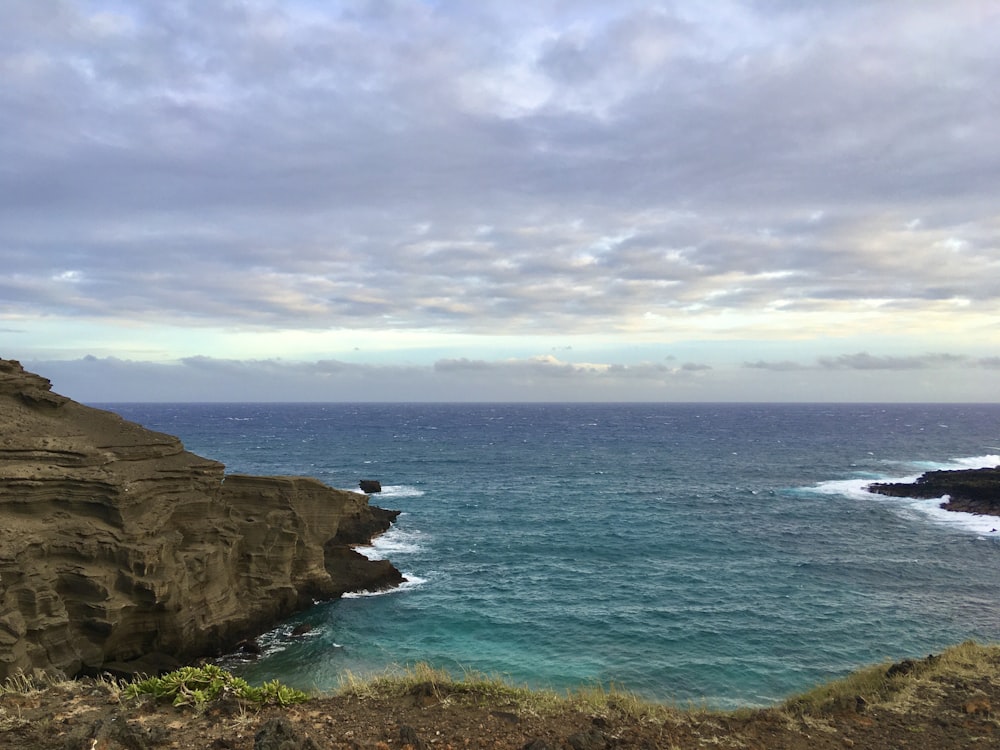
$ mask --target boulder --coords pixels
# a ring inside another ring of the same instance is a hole
[[[367,494],[380,493],[382,489],[380,481],[378,480],[361,479],[359,482],[359,486],[362,491]]]

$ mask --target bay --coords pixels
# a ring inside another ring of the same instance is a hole
[[[353,596],[318,605],[261,638],[267,654],[256,662],[229,664],[253,681],[277,678],[307,690],[334,688],[346,674],[365,675],[423,661],[459,673],[469,670],[507,677],[516,683],[561,690],[589,683],[616,684],[654,700],[705,703],[712,706],[765,705],[874,661],[924,655],[965,639],[1000,641],[1000,520],[941,511],[936,502],[874,496],[863,489],[870,481],[912,478],[931,468],[1000,465],[1000,405],[746,404],[112,404],[103,407],[180,438],[189,450],[224,462],[231,473],[311,475],[335,487],[355,489],[360,478],[380,479],[385,489],[372,502],[404,511],[393,528],[366,553],[391,559],[410,580],[399,591],[376,596]],[[289,630],[300,621],[315,626],[307,637],[293,638]]]

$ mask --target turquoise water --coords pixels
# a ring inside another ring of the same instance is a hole
[[[232,472],[311,475],[339,488],[355,488],[360,477],[381,479],[385,490],[374,503],[403,511],[395,527],[366,553],[391,558],[410,580],[399,591],[376,596],[354,596],[319,605],[263,637],[268,654],[257,662],[234,665],[252,680],[277,678],[304,688],[333,688],[346,670],[360,675],[414,662],[507,676],[518,684],[561,689],[586,683],[615,683],[655,700],[702,701],[721,707],[767,704],[873,661],[923,655],[964,639],[1000,641],[1000,525],[1000,520],[940,511],[936,502],[888,498],[863,491],[875,479],[914,477],[929,468],[1000,464],[1000,405],[159,405],[108,406],[149,427],[181,436],[189,450],[223,461]],[[292,638],[288,632],[299,621],[315,625],[308,637]]]

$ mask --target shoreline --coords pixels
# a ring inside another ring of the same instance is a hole
[[[950,511],[1000,517],[1000,466],[971,469],[939,470],[925,472],[913,482],[878,482],[868,485],[866,489],[872,493],[895,497],[922,499],[942,499],[941,508]]]

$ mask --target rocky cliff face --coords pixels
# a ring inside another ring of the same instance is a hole
[[[365,495],[333,489],[309,478],[225,476],[223,464],[187,452],[177,438],[145,429],[110,412],[89,408],[51,392],[48,380],[24,371],[16,361],[0,360],[0,680],[20,670],[56,670],[71,675],[125,663],[141,668],[158,660],[167,664],[225,650],[317,599],[335,597],[347,591],[386,588],[403,580],[387,561],[369,561],[351,548],[388,528],[397,513],[369,506]]]

